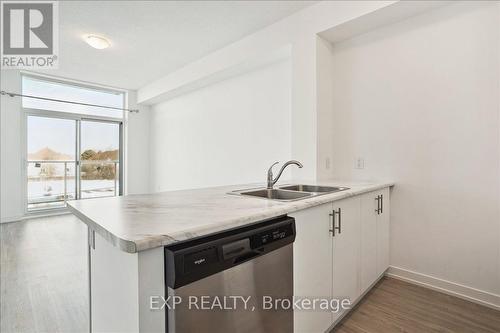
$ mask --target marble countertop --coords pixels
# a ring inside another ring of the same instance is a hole
[[[349,187],[351,189],[335,193],[322,195],[296,201],[286,202],[228,194],[228,192],[249,188],[262,187],[262,184],[240,185],[164,192],[158,193],[71,201],[67,203],[70,211],[101,236],[125,252],[133,253],[186,240],[261,221],[325,203],[391,186],[394,183],[357,183],[332,181],[312,182],[295,181],[287,183],[312,184]]]

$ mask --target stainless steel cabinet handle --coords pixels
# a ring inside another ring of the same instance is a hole
[[[341,220],[342,222],[341,215],[342,217],[341,212],[341,208],[339,208],[337,213],[338,215],[338,227],[337,229],[339,234],[341,234]],[[336,228],[334,224],[334,229]]]
[[[341,235],[341,208],[339,208],[338,211],[334,210],[328,215],[332,217],[332,222],[331,229],[329,230],[332,234],[332,237],[335,237],[336,233],[337,230],[339,235],[340,233]],[[336,226],[336,215],[338,215],[338,226]]]
[[[95,250],[95,231],[89,228],[88,229],[88,244],[90,248]]]
[[[380,214],[380,195],[375,198],[375,199],[377,202],[377,209],[375,209],[375,212],[378,214]]]
[[[384,212],[384,196],[382,193],[380,196],[380,214],[383,214]]]
[[[332,216],[332,222],[331,226],[329,230],[330,233],[332,233],[332,237],[335,237],[335,217],[336,213],[334,209],[329,215],[331,218]]]

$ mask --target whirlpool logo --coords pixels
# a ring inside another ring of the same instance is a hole
[[[56,1],[39,1],[35,2],[21,1],[2,1],[1,6],[2,29],[1,38],[1,68],[26,69],[36,68],[55,69],[58,67],[58,4]]]

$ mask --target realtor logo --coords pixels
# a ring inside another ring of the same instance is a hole
[[[57,68],[58,38],[58,27],[57,23],[58,5],[56,1],[38,1],[34,2],[22,1],[2,1],[1,8],[2,27],[1,40],[1,62],[2,68],[15,68],[19,69],[34,68]]]

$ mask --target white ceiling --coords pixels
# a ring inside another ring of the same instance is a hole
[[[56,70],[48,70],[44,73],[75,79],[123,88],[136,89],[216,50],[314,3],[314,1],[61,1],[59,9],[60,33],[60,68]],[[104,50],[97,50],[88,46],[81,38],[86,34],[100,34],[110,39],[112,46]]]

